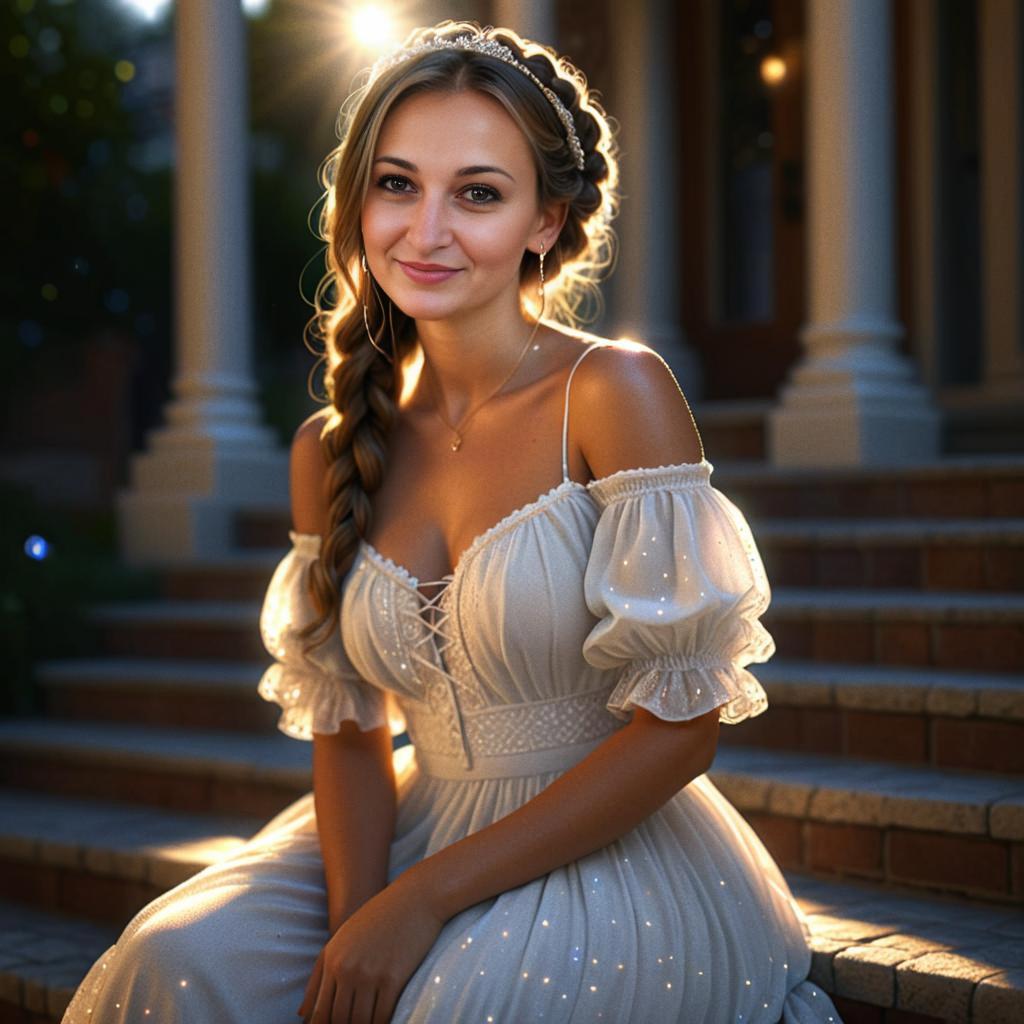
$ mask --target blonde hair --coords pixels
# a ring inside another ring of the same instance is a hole
[[[503,28],[481,28],[477,22],[445,20],[434,26],[412,30],[403,47],[468,33],[505,44],[569,109],[585,156],[584,170],[577,169],[563,127],[551,103],[528,75],[500,60],[471,50],[448,48],[423,52],[382,71],[379,77],[356,88],[340,109],[337,125],[338,144],[322,162],[318,174],[325,190],[318,235],[326,244],[326,273],[317,286],[305,337],[323,341],[322,353],[310,376],[324,362],[327,400],[334,408],[319,438],[325,462],[329,520],[319,557],[310,564],[306,583],[319,617],[298,634],[304,640],[329,626],[307,649],[325,641],[339,611],[339,579],[344,576],[371,524],[370,496],[381,486],[387,463],[388,437],[397,415],[399,368],[415,346],[415,321],[398,309],[361,268],[361,209],[371,182],[373,154],[385,119],[401,98],[423,92],[476,90],[497,99],[521,129],[536,159],[539,205],[567,201],[568,214],[556,242],[545,255],[545,309],[552,319],[572,327],[593,321],[603,308],[597,283],[615,263],[615,236],[610,224],[618,211],[617,127],[588,88],[584,74],[550,48]],[[519,270],[520,290],[536,294],[539,281],[539,254],[525,251]],[[393,336],[392,364],[380,355],[367,335],[362,306],[365,302],[374,339]]]

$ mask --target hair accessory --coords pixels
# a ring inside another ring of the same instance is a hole
[[[577,169],[584,170],[585,156],[574,126],[572,115],[552,89],[544,84],[527,66],[517,59],[512,49],[492,39],[464,34],[454,38],[436,38],[379,58],[371,67],[370,82],[374,81],[385,70],[425,52],[446,49],[458,49],[471,50],[496,58],[517,68],[531,79],[542,91],[551,104],[564,127],[569,147],[573,155]]]

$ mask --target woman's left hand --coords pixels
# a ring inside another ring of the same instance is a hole
[[[341,925],[324,947],[317,961],[298,1012],[308,1024],[388,1024],[404,987],[433,945],[445,921],[411,879],[400,877],[364,904]]]

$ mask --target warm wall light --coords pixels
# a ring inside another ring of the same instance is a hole
[[[770,86],[774,86],[783,81],[787,73],[787,66],[785,61],[781,58],[777,56],[767,56],[762,61],[760,67],[760,73],[763,81]]]

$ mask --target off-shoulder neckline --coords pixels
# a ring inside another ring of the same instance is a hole
[[[397,579],[422,599],[426,600],[419,588],[424,585],[451,584],[475,555],[497,537],[562,495],[569,493],[596,493],[606,503],[615,497],[620,485],[636,484],[637,478],[642,480],[663,475],[671,476],[681,474],[699,481],[709,479],[713,466],[705,457],[698,462],[622,469],[584,483],[567,478],[534,499],[514,509],[477,535],[461,553],[452,571],[439,580],[422,581],[405,567],[379,552],[368,540],[361,539],[359,543],[362,550],[381,568]],[[318,534],[289,530],[289,537],[296,546],[305,541],[317,551],[322,537]]]

